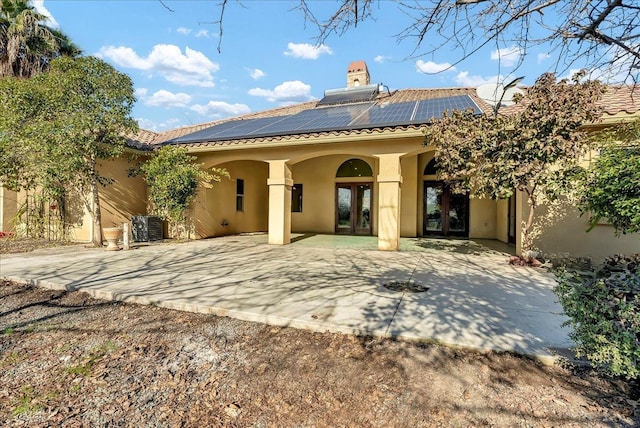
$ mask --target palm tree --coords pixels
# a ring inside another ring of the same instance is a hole
[[[81,53],[80,49],[72,43],[68,37],[60,31],[49,27],[44,24],[46,17],[38,12],[29,4],[28,0],[0,0],[0,76],[30,77],[47,69],[50,61],[61,55],[77,56]]]

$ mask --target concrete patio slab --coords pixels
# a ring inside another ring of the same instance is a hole
[[[316,235],[297,236],[292,244],[285,246],[268,246],[266,235],[234,236],[182,243],[161,243],[139,246],[129,251],[107,252],[101,249],[78,247],[1,256],[0,276],[45,287],[85,291],[97,297],[147,304],[152,303],[168,308],[229,316],[245,320],[314,330],[397,337],[402,339],[432,341],[468,348],[518,352],[545,360],[552,359],[556,349],[568,349],[572,344],[562,323],[566,320],[552,292],[554,278],[543,270],[508,266],[506,253],[472,241],[449,241],[418,239],[404,239],[399,252],[377,252],[375,238]],[[413,281],[430,288],[424,293],[393,291],[383,286],[390,281]]]

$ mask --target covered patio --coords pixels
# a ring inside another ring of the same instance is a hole
[[[376,238],[328,235],[294,236],[294,242],[285,246],[269,246],[267,234],[249,234],[180,243],[162,243],[140,246],[130,251],[109,252],[99,249],[78,247],[3,256],[0,268],[5,278],[53,288],[79,289],[101,298],[157,305],[174,309],[208,313],[282,326],[441,343],[468,348],[518,352],[544,359],[552,358],[556,350],[571,347],[567,329],[561,326],[565,319],[552,291],[556,280],[543,269],[513,267],[507,264],[507,254],[474,241],[451,241],[402,238],[399,252],[378,252]],[[398,289],[397,284],[411,284],[417,286]]]

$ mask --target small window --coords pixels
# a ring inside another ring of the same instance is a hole
[[[437,175],[438,170],[438,166],[434,157],[426,166],[423,174],[426,175]]]
[[[359,159],[351,159],[344,162],[339,168],[336,174],[336,177],[369,177],[373,176],[372,170],[368,163],[363,160]]]
[[[244,180],[242,179],[237,179],[236,182],[236,211],[240,211],[240,212],[244,211]]]
[[[303,184],[294,184],[291,193],[292,197],[291,206],[291,212],[302,212],[303,190]]]

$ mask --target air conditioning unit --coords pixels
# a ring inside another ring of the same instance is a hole
[[[159,240],[163,240],[163,221],[160,217],[154,216],[133,216],[131,220],[132,222],[132,233],[134,242],[146,242]]]

